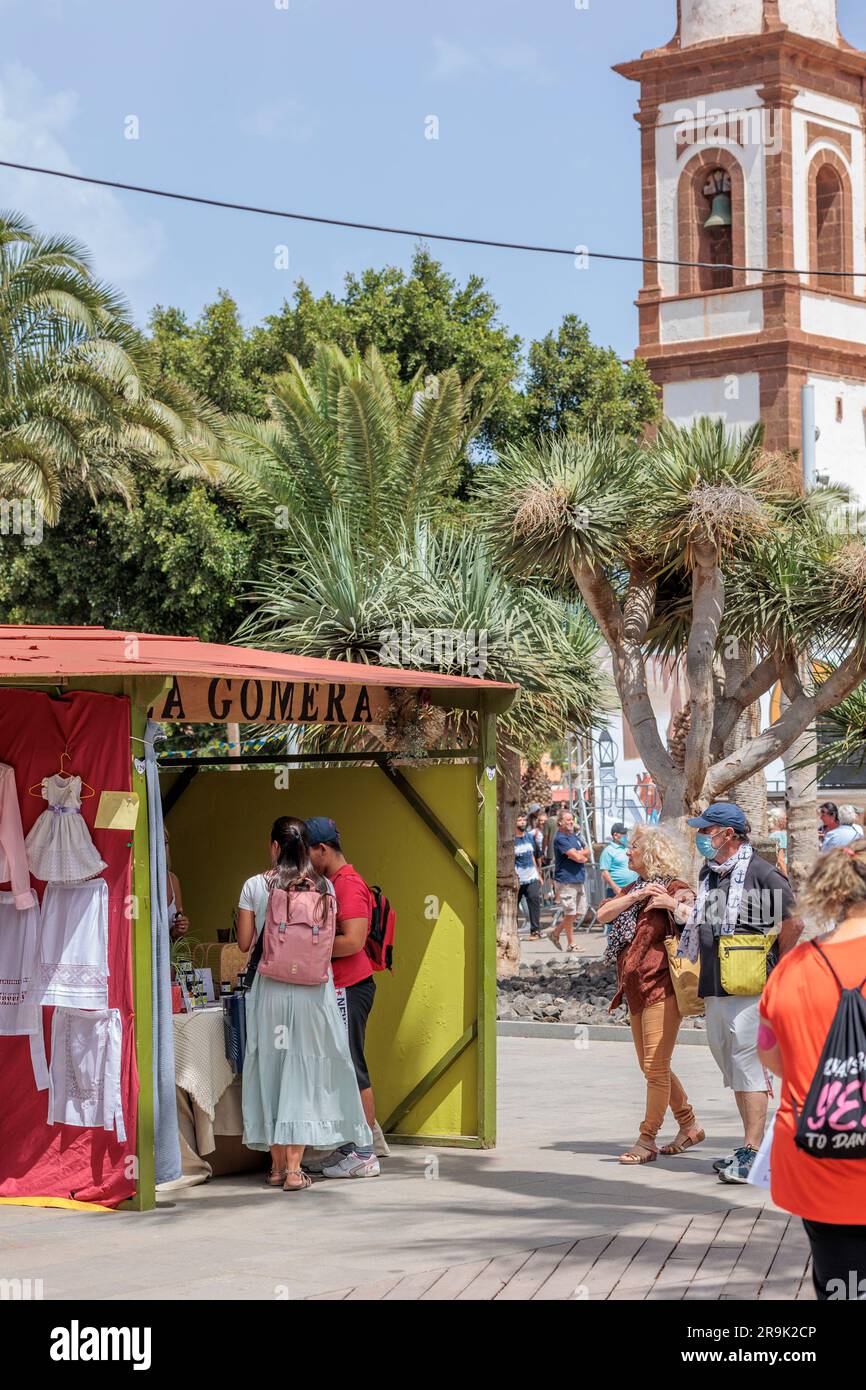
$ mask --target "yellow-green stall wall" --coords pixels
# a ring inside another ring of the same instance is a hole
[[[478,891],[469,877],[379,768],[337,768],[290,770],[288,789],[277,789],[274,770],[199,771],[168,814],[172,865],[179,878],[193,937],[215,941],[218,928],[230,925],[243,880],[267,867],[270,824],[280,814],[333,816],[339,826],[346,855],[368,882],[380,883],[397,912],[395,970],[376,975],[377,995],[367,1032],[367,1051],[379,1119],[383,1123],[478,1018]],[[473,1136],[478,1134],[479,1043],[476,1038],[396,1126],[396,1132],[420,1137]],[[476,766],[452,764],[402,769],[410,783],[474,862],[478,863]],[[178,774],[163,772],[161,780],[164,793]]]

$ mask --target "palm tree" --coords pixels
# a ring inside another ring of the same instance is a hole
[[[835,524],[838,494],[820,492],[803,499],[790,477],[790,461],[764,454],[760,427],[732,435],[721,422],[704,419],[684,430],[665,423],[652,443],[638,447],[601,434],[577,435],[510,451],[498,466],[480,474],[478,507],[481,524],[501,564],[513,578],[542,576],[566,592],[579,591],[609,647],[619,699],[646,767],[663,792],[663,816],[676,819],[728,793],[779,756],[866,677],[866,549],[858,537],[847,537]],[[663,744],[647,692],[646,660],[656,654],[683,656],[690,689],[689,722],[681,767]],[[790,702],[770,728],[749,733],[732,747],[732,738],[744,714],[780,681]],[[804,678],[801,658],[805,651],[822,654],[831,669],[821,684]]]
[[[210,460],[219,430],[218,414],[189,390],[160,376],[154,351],[134,327],[118,294],[94,278],[86,251],[71,238],[40,236],[18,213],[0,214],[0,485],[5,495],[35,500],[49,524],[57,521],[64,491],[84,487],[94,494],[110,490],[131,498],[135,463],[145,459],[168,463],[182,474],[211,476]]]
[[[471,638],[466,651],[456,643],[452,661],[443,661],[436,669],[469,675],[482,639],[487,677],[516,683],[521,688],[512,706],[500,719],[497,888],[497,936],[500,974],[514,973],[519,963],[513,848],[514,823],[520,803],[520,749],[560,738],[566,729],[587,729],[601,718],[611,699],[598,660],[599,634],[582,605],[571,603],[539,586],[517,586],[503,577],[478,532],[446,528],[432,535],[423,527],[404,533],[395,554],[383,560],[360,547],[341,510],[334,510],[313,533],[301,523],[294,529],[287,561],[267,564],[251,595],[258,607],[237,633],[237,638],[266,648],[381,665],[386,632],[406,620],[413,628],[465,634]],[[472,743],[475,734],[470,717],[456,714],[442,734],[444,747]],[[370,746],[369,734],[341,734],[342,745]]]
[[[237,496],[249,513],[285,528],[299,516],[320,521],[334,508],[344,510],[347,524],[365,535],[368,547],[388,550],[395,534],[422,521],[443,518],[459,482],[466,450],[494,401],[476,410],[473,404],[474,379],[462,384],[454,369],[404,385],[391,379],[376,348],[347,357],[335,344],[320,345],[309,371],[289,357],[289,370],[274,381],[268,421],[235,415],[231,420],[228,440],[221,453],[223,486]]]

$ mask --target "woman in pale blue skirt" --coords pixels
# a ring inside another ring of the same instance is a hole
[[[315,986],[286,984],[257,974],[246,1000],[247,1033],[242,1096],[245,1146],[255,1150],[271,1151],[272,1166],[267,1185],[295,1192],[311,1185],[308,1177],[300,1171],[301,1157],[306,1146],[334,1149],[345,1143],[371,1145],[372,1137],[363,1112],[344,1022],[339,1009],[331,976],[326,984]],[[310,879],[321,892],[334,893],[331,884],[317,875],[310,864],[308,840],[304,822],[293,817],[279,817],[271,829],[271,871],[246,880],[241,893],[238,918],[238,945],[247,951],[264,926],[269,892],[273,886],[286,887],[298,879]]]

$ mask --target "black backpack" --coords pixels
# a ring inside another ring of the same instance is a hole
[[[832,972],[840,991],[839,1005],[829,1029],[819,1063],[799,1115],[792,1096],[792,1105],[797,1125],[795,1141],[799,1148],[818,1159],[866,1159],[866,1000],[862,993],[866,979],[855,989],[844,988],[834,967],[817,942],[812,943]]]

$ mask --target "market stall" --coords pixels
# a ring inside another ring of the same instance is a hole
[[[11,766],[24,836],[47,807],[27,790],[56,774],[80,776],[93,793],[72,812],[48,812],[58,822],[77,814],[104,867],[88,879],[90,896],[104,894],[106,978],[100,1004],[99,1126],[48,1122],[52,1089],[41,1087],[34,1030],[0,1033],[0,1197],[153,1206],[161,1139],[173,1147],[164,1087],[174,1081],[173,1028],[165,1013],[166,952],[163,947],[157,851],[164,808],[175,866],[183,869],[185,908],[201,940],[213,940],[228,925],[240,883],[260,866],[271,819],[282,813],[333,815],[358,871],[386,887],[399,920],[397,970],[384,978],[368,1034],[379,1116],[390,1139],[489,1146],[495,1141],[495,720],[513,697],[513,688],[495,682],[325,661],[96,628],[4,628],[0,637],[0,760]],[[468,710],[477,714],[478,746],[418,755],[410,765],[385,754],[280,755],[279,777],[249,758],[156,759],[150,713],[159,722],[382,727],[395,693],[414,691],[435,708]],[[53,1069],[52,1035],[63,1040],[72,1011],[56,1001],[38,1006],[47,1067]],[[41,914],[59,890],[33,879]],[[79,1087],[87,1038],[78,1053],[69,1043]]]

